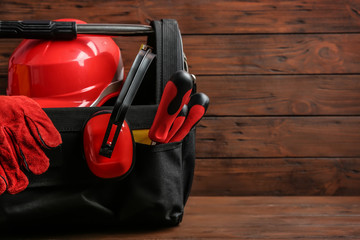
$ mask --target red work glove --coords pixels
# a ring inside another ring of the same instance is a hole
[[[10,193],[13,194],[23,191],[27,186],[29,182],[27,177],[20,168],[26,169],[37,175],[45,172],[49,166],[49,160],[41,148],[41,146],[47,148],[52,148],[61,144],[61,137],[51,121],[46,114],[34,100],[24,96],[0,96],[0,195],[6,190]]]

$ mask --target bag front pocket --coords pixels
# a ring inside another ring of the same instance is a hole
[[[183,164],[182,159],[182,143],[176,143],[164,144],[152,146],[136,143],[136,158],[135,165],[131,173],[123,182],[124,187],[127,189],[125,199],[119,211],[119,220],[123,222],[142,224],[167,225],[176,225],[180,223],[182,219],[184,205],[183,201],[184,197],[182,175]]]

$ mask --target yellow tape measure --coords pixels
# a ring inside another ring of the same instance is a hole
[[[134,140],[136,143],[140,143],[148,145],[151,145],[151,141],[152,142],[148,136],[149,129],[141,129],[139,130],[134,130],[132,131],[134,139]]]

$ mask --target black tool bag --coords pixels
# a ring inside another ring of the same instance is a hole
[[[132,169],[126,177],[117,179],[101,179],[91,173],[84,158],[83,147],[83,129],[86,122],[94,113],[100,110],[112,110],[112,106],[97,108],[54,108],[45,110],[62,136],[63,144],[58,148],[46,152],[50,159],[50,169],[42,175],[36,176],[28,174],[30,184],[26,190],[16,195],[5,193],[0,196],[0,226],[29,225],[35,224],[66,225],[70,224],[126,226],[148,225],[165,226],[174,226],[181,222],[184,212],[184,207],[190,192],[193,176],[195,156],[195,134],[193,129],[182,142],[155,145],[135,144],[135,161]],[[131,129],[149,129],[154,118],[164,85],[173,73],[184,68],[184,58],[180,33],[175,20],[162,20],[153,22],[154,33],[148,37],[148,45],[152,46],[156,57],[149,69],[132,106],[129,110],[126,117]]]

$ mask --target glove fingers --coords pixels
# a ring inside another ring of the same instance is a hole
[[[17,132],[17,126],[24,124],[24,120],[33,136],[42,146],[51,148],[58,146],[61,142],[61,137],[59,133],[47,115],[40,106],[37,102],[30,98],[25,96],[0,96],[2,102],[2,106],[7,106],[1,115],[4,115],[2,120],[5,126],[12,125],[11,129]]]
[[[26,127],[18,129],[17,133],[11,132],[14,145],[15,149],[18,154],[19,158],[23,160],[23,166],[33,173],[37,175],[44,173],[48,169],[49,165],[49,160],[41,148],[40,144],[35,141],[35,140],[27,128]]]
[[[24,173],[20,169],[19,164],[17,160],[17,154],[15,149],[13,146],[13,137],[11,133],[7,129],[3,129],[6,131],[0,131],[0,156],[1,170],[0,175],[2,176],[1,178],[5,183],[5,187],[7,184],[7,191],[12,194],[14,194],[22,191],[29,185],[28,179]]]
[[[33,114],[31,118],[29,116],[25,116],[25,119],[28,126],[33,136],[41,145],[45,147],[50,148],[56,147],[62,143],[61,137],[59,133],[51,121],[47,116],[43,110],[39,108],[39,112],[41,110],[42,114],[41,113]]]

